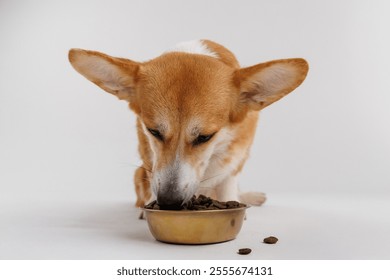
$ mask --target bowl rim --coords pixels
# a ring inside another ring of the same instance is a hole
[[[246,205],[242,207],[241,207],[225,209],[202,210],[169,210],[153,209],[149,209],[142,207],[140,209],[147,212],[162,213],[166,214],[169,213],[181,214],[195,213],[193,214],[200,213],[211,213],[232,212],[241,210],[245,210],[251,207],[251,205]]]

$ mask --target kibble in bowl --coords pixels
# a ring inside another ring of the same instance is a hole
[[[185,205],[179,210],[161,210],[157,203],[153,202],[145,206],[144,210],[146,219],[150,230],[156,240],[168,243],[181,244],[204,244],[217,243],[231,240],[237,237],[240,230],[245,216],[245,212],[248,207],[244,204],[235,201],[221,202],[212,199],[201,195],[198,197],[194,197]]]

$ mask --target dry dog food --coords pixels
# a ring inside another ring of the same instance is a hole
[[[204,195],[199,195],[198,197],[194,196],[186,203],[181,206],[168,209],[157,204],[157,201],[155,200],[145,206],[146,209],[163,210],[213,210],[228,209],[246,207],[246,205],[235,201],[220,202]]]
[[[267,244],[275,244],[278,240],[279,239],[273,236],[268,236],[270,237],[264,238],[263,242]]]
[[[242,248],[238,250],[238,254],[242,255],[246,255],[250,254],[252,250],[249,248]]]

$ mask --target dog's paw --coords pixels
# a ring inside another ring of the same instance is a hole
[[[257,192],[246,192],[240,194],[240,202],[244,203],[249,205],[258,206],[262,205],[266,200],[266,195],[265,193]]]

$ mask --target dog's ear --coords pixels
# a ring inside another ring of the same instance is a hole
[[[94,83],[106,91],[116,96],[120,99],[129,101],[130,102],[134,93],[136,77],[139,67],[139,63],[127,59],[111,57],[105,54],[93,51],[78,49],[71,49],[69,52],[69,60],[75,70]]]
[[[260,110],[280,99],[292,91],[304,81],[308,71],[308,64],[304,59],[298,58],[293,59],[285,59],[272,61],[237,70],[235,74],[235,82],[239,87],[240,91],[239,102],[240,103],[238,107],[239,111],[256,110]]]

